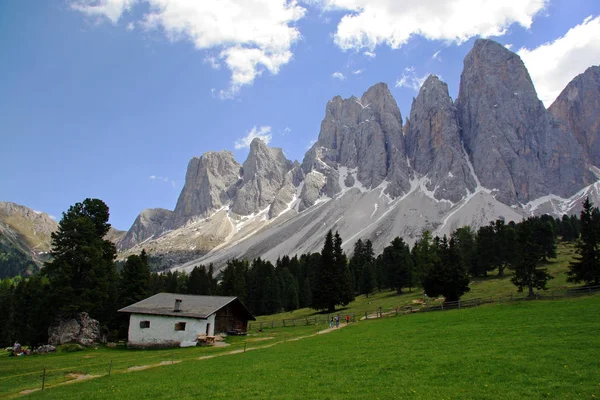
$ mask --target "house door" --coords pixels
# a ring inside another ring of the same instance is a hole
[[[210,330],[211,324],[209,323],[207,323],[206,330],[206,335],[209,336],[210,336]]]

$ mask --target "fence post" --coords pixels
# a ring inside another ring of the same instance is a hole
[[[368,313],[369,312],[365,311],[365,319],[368,320]]]
[[[111,359],[110,362],[108,376],[111,376],[112,366],[113,362]]]
[[[441,305],[441,309],[443,312],[444,308],[444,302],[442,302]]]
[[[383,315],[382,314],[382,308],[380,305],[379,312],[379,316],[381,319]]]
[[[459,299],[458,304],[458,308],[461,309],[461,303]]]
[[[171,353],[171,364],[173,364],[173,353]]]
[[[271,323],[271,327],[273,330],[274,326],[274,322],[272,319]]]
[[[46,368],[43,369],[42,386],[42,392],[44,392],[45,388],[46,369]]]
[[[395,310],[395,314],[397,317],[398,313],[398,307],[396,307]]]
[[[283,321],[283,327],[287,326],[285,324],[285,319],[281,320]]]
[[[479,302],[477,298],[475,300],[476,306],[479,306]]]

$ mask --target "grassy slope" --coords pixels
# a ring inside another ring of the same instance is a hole
[[[406,291],[401,295],[397,295],[395,291],[386,290],[379,293],[371,294],[368,298],[363,295],[359,296],[345,308],[336,311],[342,315],[355,313],[357,317],[364,316],[365,312],[374,313],[380,306],[385,311],[396,307],[400,309],[411,304],[413,300],[423,299],[422,290],[413,288],[412,292]],[[475,278],[470,285],[471,290],[462,297],[463,300],[486,297],[511,296],[522,296],[524,293],[518,293],[516,288],[510,281],[513,272],[506,269],[504,278],[498,278],[495,272],[484,278]],[[548,271],[555,277],[548,282],[548,293],[562,290],[568,287],[574,287],[578,285],[567,284],[566,280],[569,263],[573,257],[575,249],[573,245],[560,243],[558,247],[558,257],[547,265]],[[322,319],[327,316],[310,309],[306,308],[290,312],[258,317],[256,321],[265,323],[272,320],[281,322],[282,319],[299,319],[317,316]]]
[[[431,398],[440,399],[589,398],[600,396],[598,375],[600,371],[595,349],[600,348],[598,309],[600,305],[600,296],[573,299],[491,305],[478,308],[421,314],[362,322],[328,334],[293,342],[282,343],[272,348],[200,361],[195,360],[145,371],[113,375],[74,385],[54,388],[44,393],[34,393],[33,397],[69,399],[120,398],[322,398]]]

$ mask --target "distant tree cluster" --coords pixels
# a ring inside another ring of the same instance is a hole
[[[342,251],[342,239],[338,233],[328,232],[320,253],[281,257],[274,264],[260,258],[251,261],[234,259],[229,261],[217,281],[213,266],[197,265],[189,274],[182,272],[151,273],[146,252],[129,256],[117,273],[115,245],[103,238],[110,227],[108,207],[99,199],[87,199],[69,208],[60,221],[58,231],[53,234],[52,261],[48,262],[43,270],[26,278],[5,278],[0,283],[0,344],[7,345],[18,339],[23,344],[37,345],[47,341],[47,329],[57,317],[66,317],[85,310],[114,336],[127,337],[127,315],[119,314],[117,310],[159,292],[205,295],[227,295],[239,297],[256,316],[306,307],[331,312],[350,303],[356,295],[369,295],[377,290],[392,289],[398,293],[418,287],[431,297],[442,296],[448,301],[457,300],[468,291],[471,278],[486,275],[493,271],[502,277],[507,269],[513,270],[511,280],[515,286],[533,295],[535,289],[545,289],[547,281],[552,278],[544,267],[548,260],[556,257],[556,240],[576,242],[577,255],[570,268],[568,281],[590,285],[600,285],[600,211],[587,198],[580,218],[565,215],[558,220],[546,215],[528,218],[516,223],[498,220],[475,231],[468,227],[459,228],[448,237],[434,237],[426,230],[411,248],[402,238],[396,238],[376,257],[371,240],[357,240],[350,258]]]

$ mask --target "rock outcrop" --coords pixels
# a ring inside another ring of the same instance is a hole
[[[394,196],[410,189],[408,168],[402,134],[402,118],[399,109],[386,84],[380,83],[368,89],[360,99],[353,97],[346,99],[336,96],[327,103],[325,117],[322,122],[319,136],[317,141],[305,156],[302,166],[305,173],[315,170],[323,174],[327,179],[326,185],[323,191],[330,196],[344,189],[354,179],[367,189],[376,188],[388,177],[390,181],[388,189]],[[340,166],[356,171],[356,178],[341,177],[342,187],[339,182],[339,173],[334,170]],[[302,200],[308,204],[307,198]]]
[[[413,101],[409,120],[405,128],[406,148],[411,165],[419,176],[424,176],[427,180],[425,184],[427,189],[432,192],[434,197],[439,200],[446,199],[455,203],[459,201],[469,193],[473,193],[476,187],[476,181],[471,171],[462,145],[456,111],[448,92],[448,87],[436,76],[430,75],[422,86],[418,95]]]
[[[581,147],[571,135],[560,130],[559,124],[545,108],[538,98],[531,79],[520,57],[495,41],[478,39],[464,61],[457,106],[464,144],[471,158],[475,172],[483,186],[496,192],[496,198],[508,205],[523,204],[550,193],[566,197],[592,182],[592,175],[587,171]]]
[[[77,343],[84,346],[89,346],[95,343],[106,341],[102,334],[98,320],[92,319],[85,311],[77,314],[74,318],[64,320],[60,320],[48,329],[48,343],[55,346],[70,343]]]
[[[205,153],[200,157],[195,157],[190,160],[187,170],[184,187],[178,199],[170,225],[174,228],[181,226],[194,217],[204,217],[232,201],[235,197],[236,191],[236,184],[241,178],[241,166],[234,158],[232,153],[227,151]]]
[[[126,234],[117,244],[118,249],[127,249],[137,244],[141,243],[150,238],[157,237],[168,229],[173,212],[172,211],[160,208],[143,210],[138,216],[131,227]]]
[[[237,214],[242,216],[254,213],[271,206],[279,191],[285,186],[289,186],[292,181],[292,175],[288,176],[288,172],[292,169],[293,163],[284,156],[282,149],[276,148],[269,148],[260,138],[256,138],[251,142],[249,154],[246,160],[243,164],[243,178],[232,205],[232,211]],[[284,201],[290,197],[287,189],[280,197],[280,201]]]
[[[572,80],[548,109],[558,119],[564,122],[563,130],[572,133],[584,150],[587,161],[600,169],[600,66],[592,66]]]

